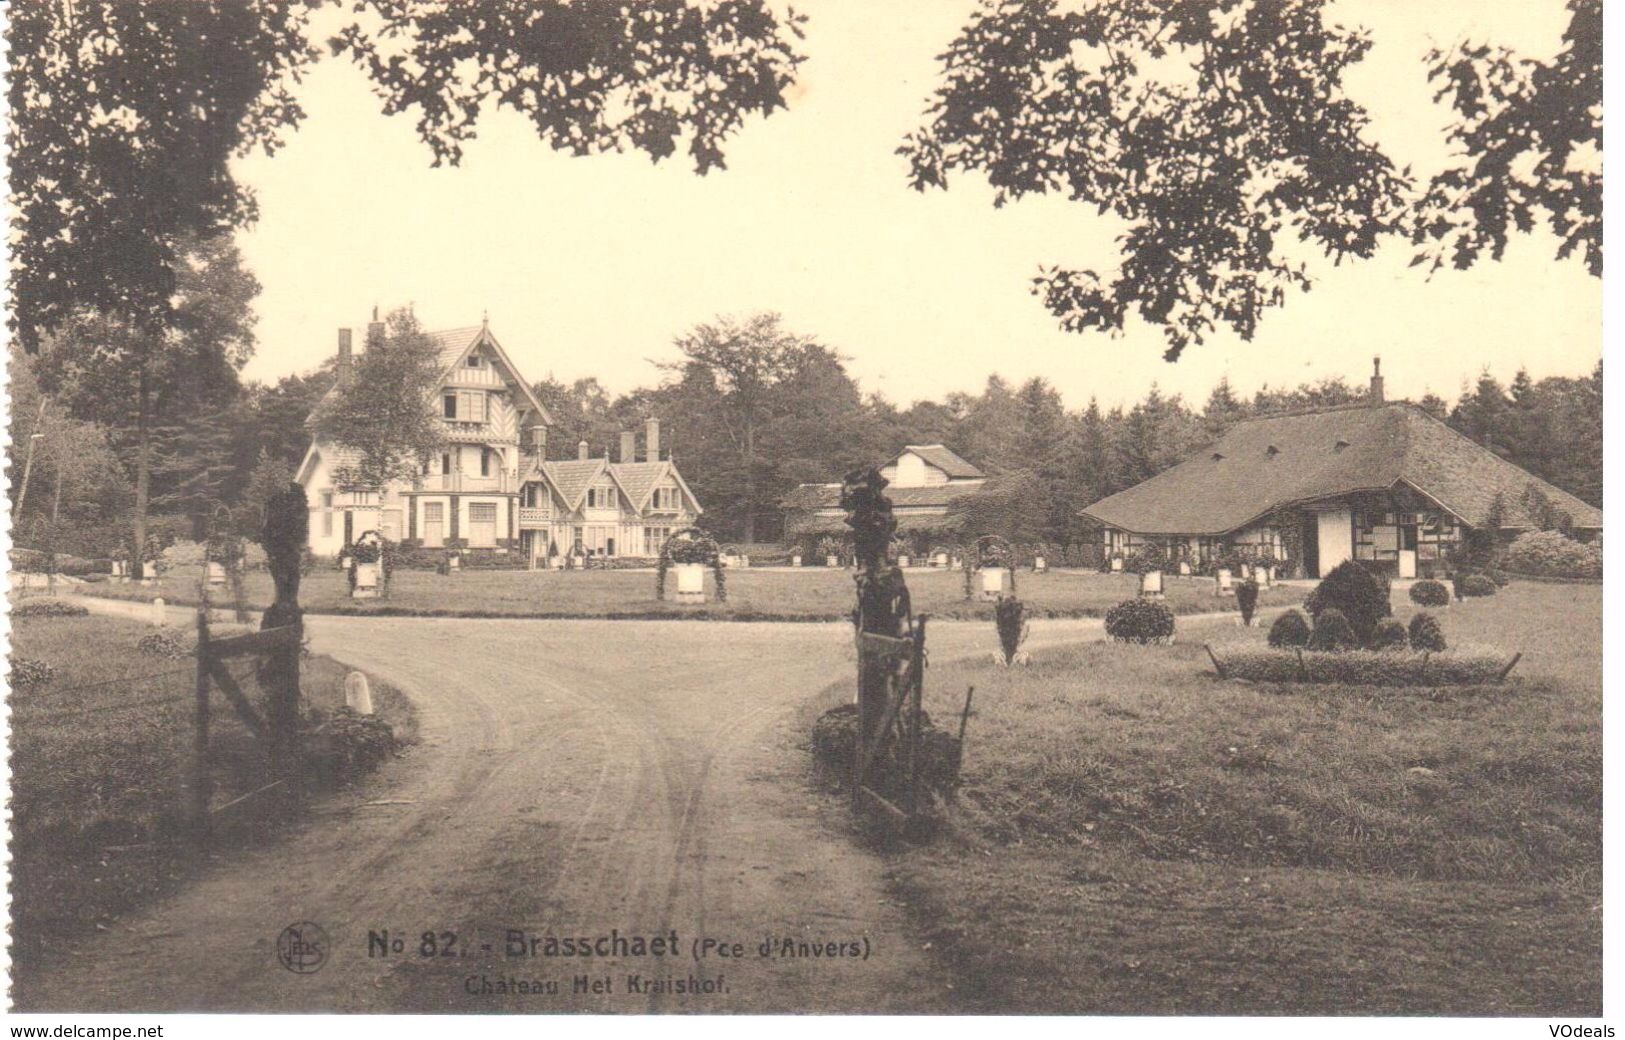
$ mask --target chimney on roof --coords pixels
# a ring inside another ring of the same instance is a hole
[[[379,318],[378,309],[375,304],[372,311],[372,317],[367,328],[367,341],[369,345],[375,342],[382,342],[385,331],[385,325]]]
[[[1384,380],[1380,371],[1380,356],[1373,359],[1374,366],[1370,384],[1369,400],[1372,405],[1380,405],[1384,403]]]
[[[537,424],[530,427],[532,450],[539,462],[546,459],[546,451],[548,427],[544,424]]]
[[[589,445],[587,440],[583,439],[578,442],[578,460],[585,461],[589,459]]]
[[[645,425],[645,453],[646,461],[653,462],[661,461],[660,449],[660,421],[656,418],[648,418]]]
[[[340,328],[338,332],[337,377],[338,385],[343,386],[347,385],[351,382],[353,375],[352,330],[348,328]]]
[[[620,435],[620,461],[624,464],[629,464],[636,461],[635,448],[636,434],[631,431],[622,431]]]

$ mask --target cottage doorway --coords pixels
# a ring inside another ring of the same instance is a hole
[[[1417,577],[1417,560],[1418,528],[1416,524],[1401,525],[1399,530],[1398,569],[1398,578],[1409,579]]]
[[[1319,525],[1317,516],[1311,512],[1302,521],[1300,542],[1302,546],[1303,572],[1305,578],[1321,578],[1319,562]]]

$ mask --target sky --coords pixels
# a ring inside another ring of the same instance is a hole
[[[913,192],[895,148],[921,121],[941,52],[974,8],[974,0],[800,0],[809,21],[789,110],[749,121],[727,146],[728,168],[700,178],[680,158],[657,164],[638,154],[575,158],[550,151],[519,114],[490,112],[458,167],[434,169],[409,115],[386,118],[361,71],[333,58],[318,63],[297,91],[308,117],[274,156],[239,159],[235,171],[259,196],[260,221],[238,239],[261,284],[257,352],[245,374],[264,381],[311,368],[335,350],[337,328],[364,326],[371,308],[411,304],[429,329],[479,323],[483,316],[528,379],[596,377],[615,394],[658,382],[677,334],[719,314],[777,310],[788,327],[839,350],[863,388],[902,404],[980,388],[993,371],[1014,382],[1042,375],[1077,409],[1096,396],[1106,407],[1139,399],[1155,383],[1198,404],[1224,375],[1240,393],[1338,375],[1363,383],[1380,354],[1389,396],[1454,395],[1485,366],[1505,381],[1523,366],[1535,377],[1588,374],[1601,352],[1602,290],[1578,260],[1556,261],[1555,240],[1543,232],[1517,239],[1504,260],[1426,279],[1399,241],[1368,261],[1312,265],[1318,284],[1266,313],[1254,341],[1217,333],[1168,364],[1161,330],[1134,321],[1120,337],[1062,332],[1029,287],[1040,265],[1112,267],[1118,226],[1058,197],[1028,199],[995,211],[987,185],[961,175],[945,191]],[[1555,53],[1567,18],[1559,0],[1337,0],[1331,17],[1370,29],[1375,47],[1346,85],[1373,116],[1372,137],[1422,177],[1442,166],[1448,111],[1433,105],[1422,55],[1464,37],[1509,45],[1537,57]]]

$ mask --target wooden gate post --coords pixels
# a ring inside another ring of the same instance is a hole
[[[260,540],[275,587],[275,599],[262,617],[261,630],[292,628],[292,637],[271,648],[262,666],[261,679],[270,695],[269,733],[274,771],[284,783],[285,796],[290,806],[297,806],[303,799],[302,768],[298,734],[299,670],[303,639],[302,610],[299,605],[300,564],[308,536],[308,503],[302,486],[291,482],[284,490],[268,498]]]
[[[196,616],[197,641],[196,654],[194,753],[192,784],[192,823],[197,837],[201,840],[208,838],[210,817],[209,806],[212,792],[208,766],[210,715],[209,701],[210,667],[209,630],[206,604],[200,604]]]

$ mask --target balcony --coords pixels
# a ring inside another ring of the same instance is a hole
[[[548,527],[551,522],[551,510],[546,507],[534,507],[520,506],[519,511],[519,525],[521,529],[535,529]]]
[[[430,493],[513,493],[517,491],[515,478],[506,471],[489,476],[482,476],[459,473],[426,475],[420,477],[418,490]]]

